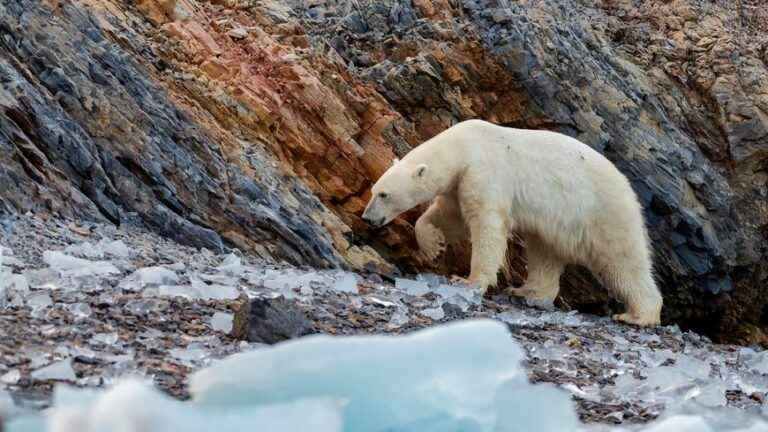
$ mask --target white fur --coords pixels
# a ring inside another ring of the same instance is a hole
[[[376,225],[387,223],[404,211],[436,198],[431,206],[416,224],[417,239],[428,256],[439,254],[446,244],[470,236],[472,247],[470,282],[478,284],[483,291],[497,282],[497,274],[504,260],[508,237],[513,230],[524,236],[529,262],[529,277],[524,287],[513,293],[538,301],[553,301],[559,292],[559,277],[567,263],[584,264],[615,295],[627,305],[627,312],[613,318],[638,325],[659,324],[662,299],[653,279],[649,241],[639,202],[627,179],[605,157],[574,138],[553,132],[505,128],[481,120],[469,120],[451,127],[416,148],[389,169],[372,188],[373,196],[363,217]]]

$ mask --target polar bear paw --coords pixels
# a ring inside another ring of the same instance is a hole
[[[642,327],[655,326],[660,324],[660,320],[656,317],[643,317],[628,313],[621,314],[617,314],[612,316],[615,321]]]
[[[446,242],[445,237],[442,231],[433,225],[429,224],[426,224],[417,226],[417,240],[421,252],[428,260],[435,260],[441,256],[446,250]]]
[[[470,279],[455,275],[452,275],[449,280],[451,284],[461,285],[466,287],[471,290],[476,291],[482,296],[487,291],[487,287],[483,288],[479,282],[474,282]]]
[[[554,309],[554,302],[555,298],[550,295],[543,294],[541,290],[524,287],[518,288],[509,288],[506,292],[510,295],[523,298],[528,306],[550,311]]]

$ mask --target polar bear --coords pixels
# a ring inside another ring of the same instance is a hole
[[[400,214],[422,203],[433,202],[416,224],[417,241],[427,256],[437,257],[449,243],[457,243],[468,236],[472,246],[469,282],[478,286],[483,293],[497,282],[497,275],[504,260],[509,236],[514,231],[524,237],[528,261],[528,279],[522,288],[512,289],[512,293],[536,302],[553,302],[559,291],[559,279],[566,265],[572,263],[585,266],[627,307],[626,313],[613,316],[615,320],[642,326],[659,325],[662,298],[653,278],[649,240],[639,202],[626,177],[604,156],[574,138],[556,132],[507,128],[479,120],[469,120],[454,125],[414,149],[385,172],[372,188],[372,197],[363,214],[363,219],[373,226],[385,225]]]

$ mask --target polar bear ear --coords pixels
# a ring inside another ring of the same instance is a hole
[[[428,170],[428,166],[425,164],[419,164],[416,168],[413,174],[415,178],[423,178]]]

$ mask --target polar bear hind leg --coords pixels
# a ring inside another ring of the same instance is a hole
[[[614,315],[613,320],[639,326],[652,326],[660,324],[660,312],[662,305],[662,299],[649,270],[643,270],[627,271],[627,269],[617,269],[616,272],[608,272],[603,279],[604,286],[622,300],[627,310],[623,313]]]

